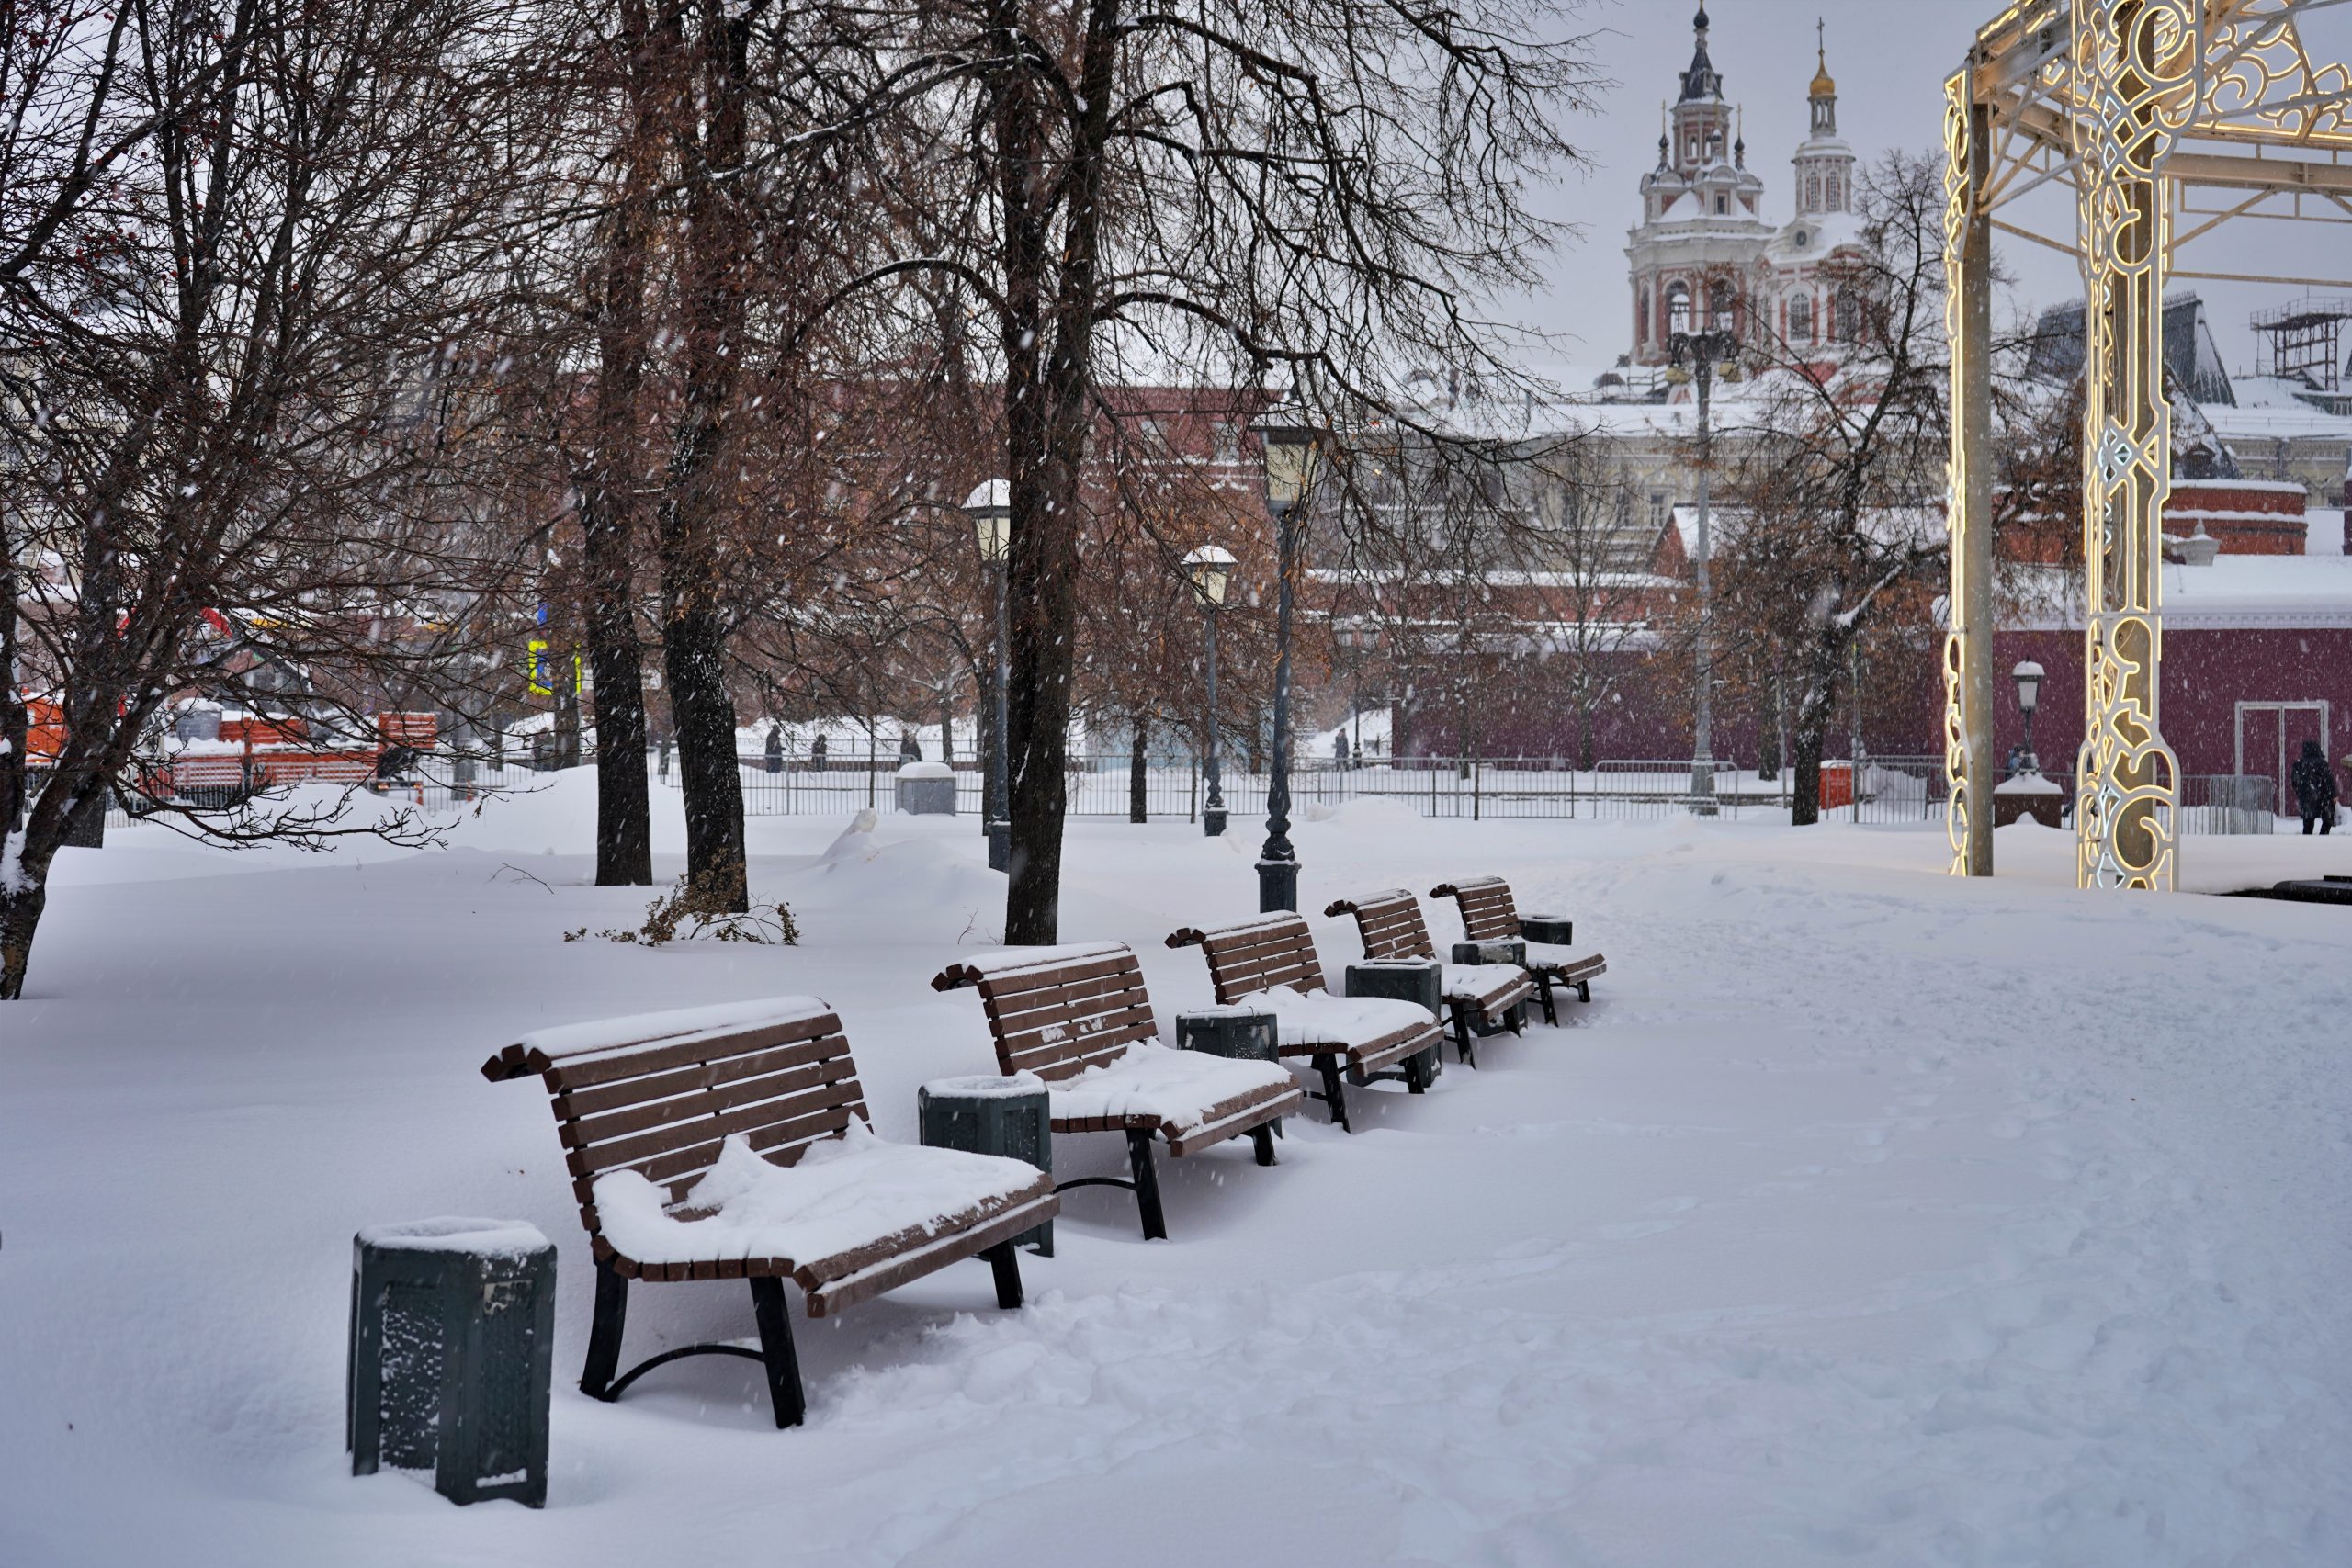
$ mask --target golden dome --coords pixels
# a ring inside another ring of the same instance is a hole
[[[1834,96],[1837,91],[1835,80],[1827,71],[1826,63],[1826,21],[1817,21],[1817,50],[1818,68],[1810,86],[1810,95],[1815,97]]]

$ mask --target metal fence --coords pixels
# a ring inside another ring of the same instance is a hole
[[[1769,778],[1731,760],[1717,760],[1711,797],[1695,793],[1690,759],[1611,759],[1580,771],[1564,759],[1412,759],[1347,767],[1329,759],[1300,762],[1290,774],[1295,816],[1364,799],[1394,800],[1423,817],[1446,818],[1661,820],[1685,815],[1749,818],[1789,809],[1794,776],[1787,767]],[[741,764],[745,810],[751,816],[845,815],[865,808],[896,811],[895,769],[854,764],[818,769],[790,765],[772,773],[760,758]],[[1823,820],[1881,828],[1944,829],[1950,797],[1941,756],[1865,756],[1850,797],[1823,808]],[[551,784],[551,773],[524,765],[434,756],[423,759],[401,778],[359,784],[356,790],[431,815],[453,815],[492,796],[532,792]],[[2184,776],[2175,829],[2184,836],[2268,834],[2278,828],[2270,805],[2278,784],[2266,774]],[[1070,817],[1125,819],[1130,817],[1134,779],[1127,755],[1089,755],[1071,758],[1066,779]],[[1197,821],[1207,793],[1199,762],[1154,758],[1141,773],[1148,819]],[[1271,777],[1238,759],[1222,770],[1223,804],[1237,818],[1264,814]],[[955,767],[958,813],[976,818],[982,812],[983,778],[976,764]],[[155,812],[157,804],[118,789],[107,813],[107,828],[124,827]],[[2043,771],[2061,792],[2063,819],[2071,822],[2075,797],[2072,773]],[[679,788],[675,766],[665,772],[648,755],[656,787]],[[190,800],[171,803],[212,810],[235,805],[233,800]]]

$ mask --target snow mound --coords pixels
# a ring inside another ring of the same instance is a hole
[[[820,855],[820,862],[835,863],[852,859],[871,860],[878,852],[874,837],[879,819],[876,810],[870,807],[859,811],[848,826]]]

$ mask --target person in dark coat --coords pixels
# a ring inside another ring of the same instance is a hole
[[[2301,754],[2291,769],[2291,783],[2301,811],[2303,835],[2310,836],[2316,821],[2323,835],[2330,834],[2336,813],[2338,796],[2333,770],[2317,739],[2305,739]]]

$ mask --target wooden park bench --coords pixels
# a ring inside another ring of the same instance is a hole
[[[1472,1043],[1473,1032],[1490,1033],[1503,1028],[1521,1032],[1521,1015],[1512,1011],[1534,994],[1533,981],[1516,964],[1442,964],[1441,991],[1451,1012],[1459,1058],[1475,1068]],[[1339,899],[1326,908],[1327,916],[1353,915],[1368,959],[1402,958],[1438,959],[1417,900],[1408,889],[1392,889],[1358,900]]]
[[[1400,1080],[1416,1095],[1426,1089],[1417,1058],[1443,1038],[1436,1017],[1414,1002],[1381,998],[1345,998],[1332,995],[1305,919],[1294,913],[1278,913],[1216,929],[1182,928],[1166,938],[1168,947],[1199,946],[1207,961],[1218,1004],[1253,1005],[1276,1015],[1280,1055],[1308,1058],[1321,1078],[1323,1100],[1335,1123],[1351,1132],[1342,1083],[1343,1070],[1361,1085],[1379,1078]]]
[[[1575,987],[1581,1001],[1590,1003],[1590,981],[1607,971],[1605,957],[1597,953],[1577,955],[1566,944],[1572,940],[1573,923],[1546,917],[1530,917],[1528,922],[1545,931],[1557,930],[1557,940],[1529,939],[1507,881],[1497,875],[1439,885],[1430,891],[1432,897],[1453,897],[1458,906],[1467,942],[1520,940],[1526,942],[1526,969],[1537,987],[1546,1023],[1557,1024],[1553,987]]]
[[[806,1404],[782,1283],[788,1277],[804,1291],[809,1317],[822,1317],[972,1255],[992,1264],[1000,1307],[1017,1308],[1023,1297],[1012,1240],[1058,1211],[1050,1178],[1023,1161],[885,1142],[871,1132],[854,1063],[836,1014],[815,998],[786,998],[622,1018],[541,1031],[501,1050],[481,1069],[492,1082],[537,1075],[547,1088],[597,1269],[594,1314],[581,1389],[609,1403],[652,1367],[692,1354],[731,1354],[762,1361],[778,1427],[800,1424]],[[761,1349],[703,1343],[661,1353],[616,1378],[631,1280],[749,1280]]]
[[[931,982],[939,991],[972,987],[980,992],[1001,1072],[1031,1072],[1047,1084],[1049,1126],[1054,1133],[1119,1132],[1127,1137],[1132,1179],[1098,1177],[1062,1181],[1057,1191],[1092,1184],[1134,1190],[1147,1239],[1167,1236],[1154,1160],[1155,1136],[1178,1158],[1245,1133],[1251,1137],[1259,1165],[1273,1165],[1272,1124],[1303,1108],[1303,1096],[1289,1070],[1276,1063],[1236,1059],[1162,1046],[1136,956],[1125,943],[1107,942],[1050,948],[1009,949],[952,964]]]

